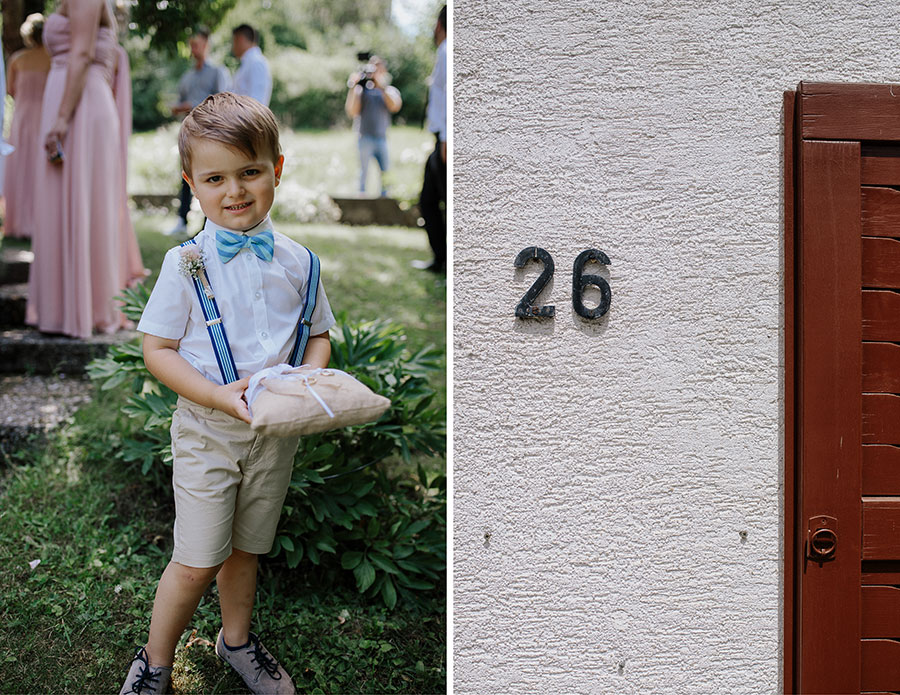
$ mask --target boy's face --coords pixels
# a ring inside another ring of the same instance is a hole
[[[283,155],[274,162],[266,154],[255,158],[216,141],[200,138],[192,146],[192,175],[183,174],[193,191],[204,213],[213,223],[231,230],[239,231],[251,228],[264,219],[271,207],[274,199],[274,189],[279,185],[283,163]]]

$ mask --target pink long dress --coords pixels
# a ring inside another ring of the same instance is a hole
[[[18,70],[15,79],[15,105],[9,141],[16,149],[7,159],[4,192],[6,200],[6,216],[4,226],[4,236],[26,238],[32,237],[35,231],[34,212],[36,201],[39,197],[35,179],[37,163],[42,150],[38,141],[41,118],[41,107],[47,72],[39,70]]]
[[[132,96],[129,58],[124,48],[118,44],[117,49],[117,63],[113,88],[116,107],[120,125],[120,145],[121,173],[120,186],[122,193],[122,201],[119,232],[123,241],[121,261],[126,269],[129,284],[136,279],[145,277],[150,271],[144,268],[140,251],[128,207],[127,182],[129,140],[132,133]]]
[[[111,86],[116,62],[117,41],[111,29],[100,26],[96,39],[93,63],[88,68],[84,88],[63,143],[64,161],[61,165],[49,163],[44,155],[39,158],[37,177],[40,200],[34,220],[39,231],[33,241],[34,260],[30,272],[26,322],[45,332],[88,338],[94,330],[113,333],[126,323],[113,298],[123,288],[142,274],[130,272],[125,237],[120,228],[123,207],[122,164],[120,150],[120,124]],[[68,17],[53,13],[46,19],[43,37],[52,61],[44,94],[39,142],[43,143],[57,116],[65,85],[70,38]]]

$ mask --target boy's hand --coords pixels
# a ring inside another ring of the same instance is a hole
[[[251,418],[247,403],[244,398],[244,394],[249,384],[250,377],[244,378],[226,385],[217,386],[212,395],[213,407],[247,423],[251,423]]]

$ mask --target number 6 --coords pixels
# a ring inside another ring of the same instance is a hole
[[[584,274],[584,267],[588,261],[595,261],[603,265],[610,265],[610,260],[604,252],[596,249],[589,249],[580,253],[574,262],[573,271],[573,280],[572,301],[574,311],[580,316],[586,319],[598,319],[607,313],[611,304],[611,289],[607,280],[598,275]],[[583,300],[583,295],[585,288],[591,285],[597,287],[602,294],[598,306],[591,310],[586,307]]]

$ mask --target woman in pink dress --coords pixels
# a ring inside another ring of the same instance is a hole
[[[36,166],[42,153],[39,139],[39,131],[44,87],[50,66],[50,58],[43,46],[42,37],[44,18],[39,14],[32,14],[27,18],[20,31],[27,47],[11,56],[8,67],[7,92],[16,100],[9,141],[16,149],[8,156],[4,190],[6,201],[6,215],[3,229],[5,237],[30,238],[34,233],[34,210],[36,198]]]
[[[127,275],[131,282],[149,275],[150,271],[144,268],[140,251],[128,207],[127,182],[129,140],[132,133],[132,96],[129,58],[126,51],[121,45],[117,45],[117,58],[113,88],[116,107],[119,116],[121,172],[120,187],[122,195],[122,205],[120,211],[120,236],[122,240],[122,262],[127,271]]]
[[[119,119],[112,89],[117,60],[115,21],[105,0],[61,0],[57,11],[45,20],[44,42],[51,56],[51,68],[45,89],[40,130],[46,158],[41,157],[37,178],[41,201],[36,210],[36,224],[39,231],[33,242],[34,260],[31,268],[26,322],[44,332],[64,334],[87,339],[93,331],[114,332],[126,323],[113,297],[144,273],[128,263],[128,245],[120,227],[124,193]]]

